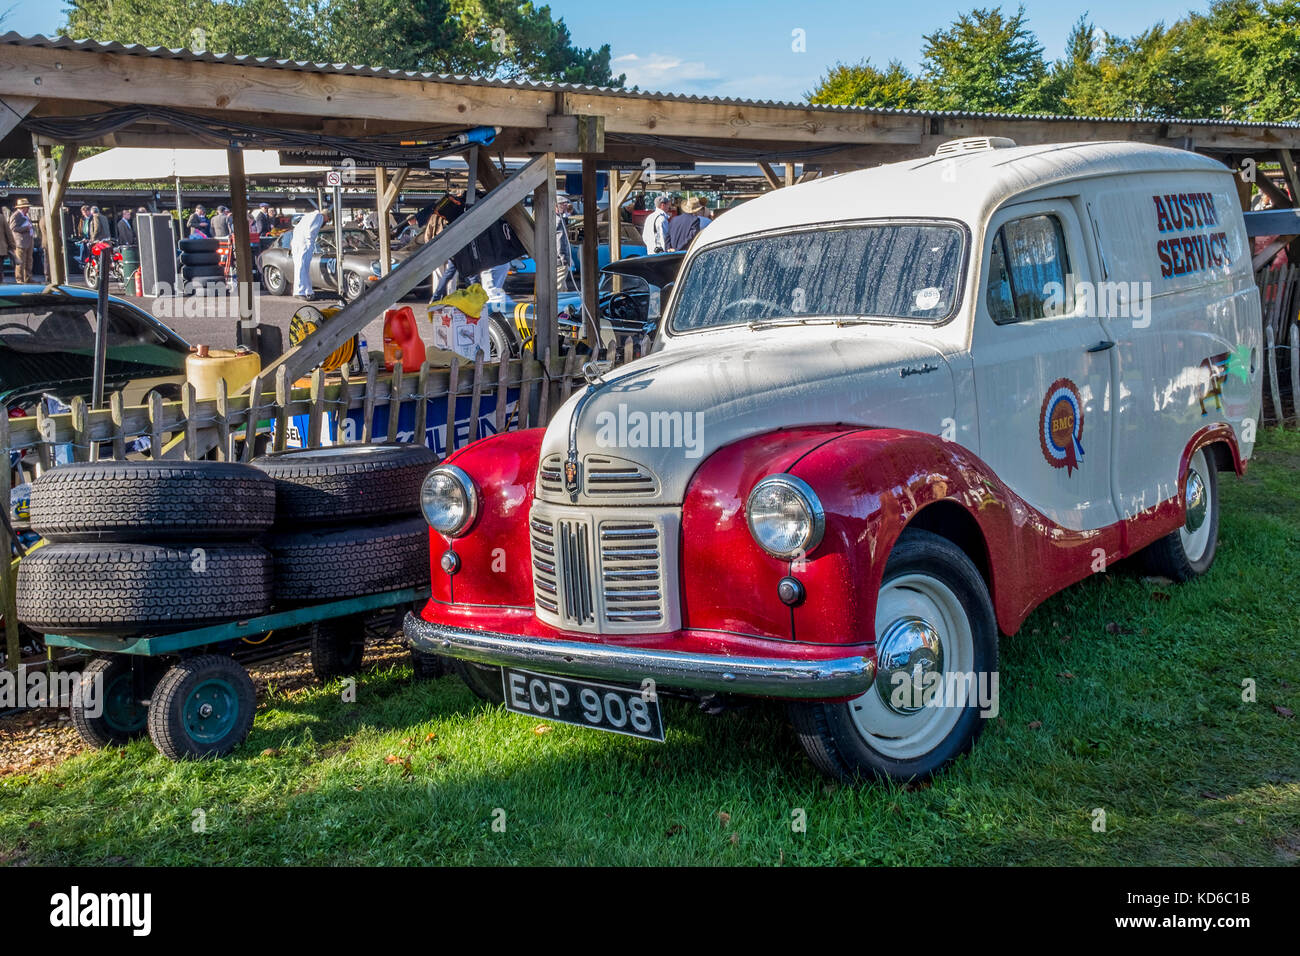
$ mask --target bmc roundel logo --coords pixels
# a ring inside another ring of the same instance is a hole
[[[1073,382],[1065,377],[1052,383],[1043,402],[1040,414],[1039,436],[1041,449],[1049,464],[1057,468],[1066,468],[1069,475],[1079,466],[1079,459],[1085,454],[1081,442],[1083,427],[1083,415],[1082,402],[1077,388]]]

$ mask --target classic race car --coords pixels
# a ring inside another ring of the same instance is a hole
[[[344,229],[343,280],[342,297],[349,302],[359,296],[368,284],[379,279],[381,272],[378,247],[372,233],[358,228]],[[260,254],[259,265],[263,286],[271,295],[287,295],[292,292],[295,272],[291,247],[293,232],[285,232]],[[309,268],[313,288],[318,291],[340,292],[337,278],[338,266],[333,230],[326,228],[317,238],[315,251]],[[417,246],[409,245],[392,251],[390,264],[394,269],[412,255]],[[427,276],[411,294],[427,298],[430,291],[430,281]]]
[[[1118,142],[1017,147],[1008,140],[945,143],[933,157],[839,175],[776,191],[727,213],[701,234],[685,258],[651,354],[616,370],[587,366],[589,385],[564,403],[547,429],[498,434],[462,448],[428,476],[422,502],[431,529],[432,598],[405,631],[422,650],[449,656],[476,693],[533,716],[662,740],[661,691],[784,699],[811,761],[832,776],[910,779],[931,774],[968,749],[997,704],[998,642],[1048,596],[1135,553],[1155,572],[1182,581],[1207,572],[1216,557],[1220,472],[1245,470],[1259,413],[1261,313],[1235,181],[1224,165],[1185,151]]]

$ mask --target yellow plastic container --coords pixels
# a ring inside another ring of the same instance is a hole
[[[225,379],[228,394],[232,394],[250,381],[261,369],[261,359],[257,353],[245,350],[212,349],[205,345],[199,345],[186,359],[187,380],[194,386],[197,400],[216,399],[218,381]]]

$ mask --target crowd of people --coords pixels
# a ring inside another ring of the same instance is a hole
[[[642,238],[648,254],[658,254],[666,252],[685,251],[696,234],[711,222],[712,216],[706,199],[700,196],[680,198],[664,194],[658,197],[642,221]],[[644,211],[645,202],[644,197],[639,197],[635,205],[641,207],[635,211]]]

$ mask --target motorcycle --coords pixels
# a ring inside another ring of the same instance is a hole
[[[89,254],[83,263],[83,273],[86,286],[93,289],[98,288],[100,264],[100,254],[106,248],[111,250],[109,278],[110,283],[115,282],[123,286],[125,282],[123,271],[123,258],[121,253],[109,240],[99,240],[91,243]]]

